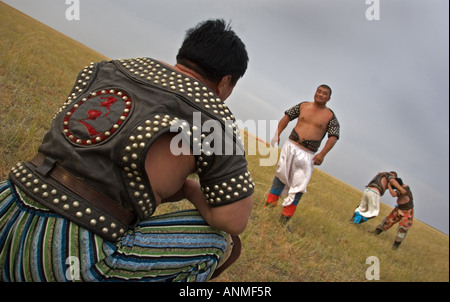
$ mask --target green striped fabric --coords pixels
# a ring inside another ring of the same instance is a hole
[[[226,249],[226,234],[207,225],[196,210],[181,211],[153,217],[140,223],[133,229],[128,232],[117,242],[109,242],[68,220],[52,212],[27,196],[8,181],[0,182],[0,281],[184,281],[206,281],[210,279],[221,257]]]

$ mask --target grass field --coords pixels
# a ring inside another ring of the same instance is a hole
[[[417,220],[399,250],[390,250],[395,236],[396,227],[377,237],[370,233],[392,209],[383,203],[380,216],[356,227],[349,220],[360,199],[362,190],[352,187],[316,168],[307,191],[303,198],[291,223],[292,233],[277,222],[281,211],[281,205],[273,209],[265,209],[264,205],[275,171],[275,167],[259,166],[259,155],[248,155],[249,168],[256,183],[254,208],[247,228],[241,236],[243,245],[241,257],[234,265],[220,276],[216,281],[319,282],[337,281],[342,282],[367,282],[366,271],[372,266],[366,260],[373,255],[379,259],[379,281],[392,282],[449,282],[449,237]],[[2,108],[0,112],[0,175],[2,179],[6,178],[10,168],[18,161],[31,158],[35,153],[54,115],[67,96],[79,71],[91,62],[107,58],[0,2],[0,96]],[[160,207],[157,213],[190,207],[187,201]],[[246,145],[254,145],[254,137],[245,135]]]

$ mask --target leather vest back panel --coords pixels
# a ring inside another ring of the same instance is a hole
[[[186,76],[157,61],[147,58],[107,61],[92,63],[80,72],[74,87],[67,100],[56,116],[40,147],[39,152],[56,161],[59,165],[119,204],[135,213],[141,220],[149,217],[155,210],[155,199],[145,169],[144,162],[149,148],[159,136],[170,131],[173,126],[188,139],[192,149],[201,150],[196,156],[197,170],[204,195],[211,206],[218,206],[236,201],[252,194],[254,185],[248,171],[243,149],[234,117],[225,104],[211,91],[195,79]],[[235,149],[234,154],[217,154],[205,153],[201,144],[210,133],[194,122],[196,115],[202,122],[210,120],[218,122],[221,128],[219,137],[225,145],[231,141]],[[191,135],[197,131],[199,136]]]

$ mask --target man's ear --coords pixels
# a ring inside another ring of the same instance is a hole
[[[217,85],[217,95],[223,99],[225,99],[229,96],[230,90],[231,89],[233,85],[231,84],[232,78],[232,76],[230,75],[227,75],[223,76]]]

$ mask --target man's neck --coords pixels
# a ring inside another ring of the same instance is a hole
[[[314,107],[318,109],[324,109],[328,108],[326,105],[326,103],[319,103],[315,101],[314,100],[313,105]]]
[[[210,81],[205,78],[200,74],[191,68],[188,67],[182,64],[177,63],[175,66],[166,63],[162,61],[159,61],[162,63],[170,67],[175,70],[195,79],[205,85],[215,93],[217,94],[217,85],[216,85],[211,81]]]

